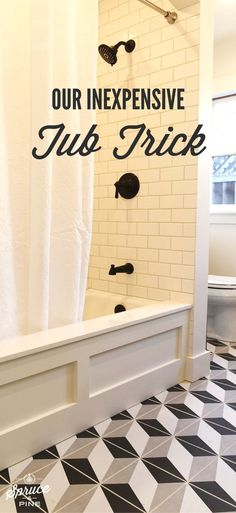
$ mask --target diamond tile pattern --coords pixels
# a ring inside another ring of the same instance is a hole
[[[14,466],[0,472],[0,513],[112,513],[153,512],[178,513],[219,513],[236,511],[236,364],[235,349],[216,340],[208,340],[208,347],[212,354],[210,376],[191,384],[186,382],[174,386],[156,396],[154,395],[129,409],[125,410],[102,422],[60,443],[41,452]],[[46,493],[12,499],[7,499],[7,493],[13,484],[18,488],[25,485],[27,476],[33,476],[34,484],[50,487]]]

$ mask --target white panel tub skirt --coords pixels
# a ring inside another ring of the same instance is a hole
[[[156,302],[110,294],[89,290],[84,311],[84,321],[63,327],[5,341],[0,350],[0,469],[8,467],[97,423],[185,379],[185,367],[187,351],[189,315],[192,305],[172,302]],[[122,304],[128,310],[121,313],[113,314],[116,304]]]

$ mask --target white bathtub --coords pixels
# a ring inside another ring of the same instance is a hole
[[[82,322],[5,341],[0,347],[0,410],[1,414],[0,437],[0,470],[32,455],[130,406],[179,382],[185,378],[185,364],[187,355],[189,312],[191,305],[166,302],[157,303],[136,298],[129,298],[89,290],[87,297],[84,313],[85,318]],[[117,314],[113,313],[115,304],[124,304],[128,311]]]
[[[85,303],[83,316],[83,320],[88,320],[113,314],[116,305],[120,304],[124,306],[128,310],[138,308],[145,306],[156,304],[154,301],[137,298],[126,296],[111,294],[104,292],[88,289],[87,291]]]

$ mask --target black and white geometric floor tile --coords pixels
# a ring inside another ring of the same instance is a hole
[[[134,512],[153,513],[211,513],[236,512],[236,349],[212,339],[208,346],[213,354],[210,375],[191,384],[186,382],[175,386],[74,436],[0,473],[0,513],[110,513],[130,513]],[[23,495],[12,498],[12,490],[16,491],[24,487]],[[26,493],[36,487],[30,501]],[[39,485],[45,490],[43,494],[36,489]]]

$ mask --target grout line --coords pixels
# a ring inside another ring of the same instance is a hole
[[[11,482],[9,481],[4,477],[3,476],[0,471],[0,478],[4,480],[6,484],[7,485],[11,485]],[[4,484],[1,484],[0,486],[4,486]]]
[[[181,478],[175,474],[164,469],[164,468],[157,465],[153,463],[152,463],[145,458],[142,458],[143,463],[144,462],[146,462],[150,465],[155,468],[157,468],[166,474],[170,475],[175,478],[179,480],[177,481],[180,482],[186,483],[186,479],[182,476],[182,478]],[[180,473],[177,468],[176,467],[176,471],[179,473]]]
[[[106,479],[103,478],[101,485],[104,485],[102,484],[107,483],[108,480],[112,479],[116,476],[123,472],[125,470],[129,468],[130,467],[135,466],[135,463],[136,465],[139,460],[140,462],[140,458],[135,458],[135,461],[133,461],[127,465],[125,466],[121,469],[113,474],[112,474]],[[110,484],[109,482],[108,484]]]
[[[203,468],[202,466],[202,469],[195,474],[188,480],[188,484],[192,482],[191,481],[204,471],[208,468],[208,467],[213,466],[214,461],[209,462],[211,463],[208,462]],[[211,456],[217,461],[218,464],[219,456],[217,453],[214,457],[214,455]]]
[[[190,442],[184,440],[184,441],[186,444],[199,449],[202,451],[207,453],[207,455],[214,457],[218,456],[217,455],[217,453],[215,453],[212,449],[213,453],[209,451],[208,450],[203,448],[199,445],[199,446]],[[175,437],[178,442],[182,445],[183,448],[185,448],[185,446],[181,444],[181,442],[178,439],[178,435]],[[196,457],[201,457],[201,455],[197,456],[193,456],[193,460]],[[202,440],[203,442],[205,441],[203,440]],[[188,436],[187,434],[186,436]],[[189,436],[191,436],[190,434]],[[209,448],[210,450],[210,447]]]
[[[98,437],[95,437],[94,435],[94,440],[85,445],[70,452],[65,451],[67,452],[62,456],[61,455],[60,460],[64,460],[63,459],[68,457],[90,446],[91,444],[92,446],[97,439],[98,441]]]
[[[209,414],[211,414],[215,412],[220,407],[224,409],[225,406],[228,406],[226,402],[219,401],[221,402],[219,403],[209,411]],[[199,418],[203,420],[214,418],[215,417],[206,417],[207,413],[205,413],[204,416],[200,417]],[[228,420],[224,418],[223,415],[224,412],[223,411],[221,418],[227,421]],[[214,424],[218,425],[220,424],[216,423]],[[236,435],[236,432],[235,433]]]
[[[147,452],[144,451],[142,456],[141,459],[145,458],[150,454],[156,449],[161,447],[169,442],[169,440],[165,440],[161,443],[160,443],[151,449]],[[168,438],[171,440],[175,439],[174,438],[174,436],[172,435]]]
[[[159,509],[159,507],[166,503],[166,502],[176,494],[187,485],[186,484],[185,482],[184,484],[180,486],[180,488],[171,494],[165,499],[155,507],[153,509],[149,510],[149,513],[153,513]],[[168,513],[167,511],[166,513]],[[176,513],[178,513],[177,511]]]
[[[100,483],[99,482],[97,479],[97,481],[95,480],[87,474],[82,471],[78,469],[70,463],[65,460],[62,460],[63,463],[77,471],[77,472],[87,478],[92,482],[90,483],[95,483],[96,485]]]
[[[199,418],[199,415],[194,412],[192,413],[194,414],[192,414],[185,412],[184,411],[185,415],[188,415],[188,417],[186,417],[186,420],[191,418]],[[180,409],[174,406],[177,404],[177,405],[181,403],[174,403],[174,405],[172,405],[168,404],[169,407],[178,412],[182,413],[184,412]],[[184,402],[184,405],[190,409],[187,405],[186,406]],[[172,411],[170,412],[174,414]],[[192,409],[191,411],[193,411]]]
[[[177,394],[174,398],[170,399],[167,401],[157,403],[153,401],[153,405],[155,405],[155,407],[149,409],[148,414],[155,410],[159,407],[164,406],[167,404],[170,404],[176,399],[189,392],[187,391],[189,390],[184,390],[179,394]],[[140,415],[136,414],[138,415],[135,417],[131,417],[133,418],[129,420],[135,420],[142,419],[147,413],[147,412]],[[142,405],[142,403],[138,403],[128,408],[128,410],[127,411],[136,406],[141,405],[141,407],[144,406],[148,406],[146,405]],[[161,394],[162,392],[159,394],[157,394],[157,396]],[[165,392],[164,390],[163,392]]]
[[[234,429],[229,428],[215,422],[213,422],[212,423],[211,418],[205,418],[203,419],[211,428],[212,424],[214,426],[218,426],[230,432],[228,433],[222,433],[224,434],[219,433],[222,438],[222,436],[231,435],[231,433],[234,433],[236,437],[236,428]],[[227,420],[223,418],[224,417],[221,417],[225,420]]]
[[[128,417],[124,417],[124,419],[127,419],[127,422],[121,426],[113,427],[115,428],[110,431],[109,432],[105,431],[106,435],[104,437],[104,433],[103,435],[95,435],[93,434],[95,439],[98,438],[102,438],[108,436],[113,433],[117,431],[123,427],[128,425],[128,424],[133,422],[134,419],[130,417],[128,422]],[[91,433],[93,433],[89,431],[90,430],[87,430]],[[95,428],[96,430],[96,426],[94,426]],[[116,422],[115,420],[114,422]],[[108,427],[109,429],[109,426]]]
[[[177,493],[183,488],[187,486],[191,486],[191,484],[187,483],[186,483],[176,491],[169,496],[168,498],[163,501],[155,508],[149,511],[151,512],[148,513],[153,513],[158,510],[159,507],[167,501],[168,501],[169,498],[172,497]],[[194,488],[196,488],[204,492],[204,493],[213,497],[224,503],[228,504],[232,507],[232,503],[230,503],[211,493],[206,491],[198,486],[192,485],[194,490]],[[205,504],[204,500],[200,497],[200,500]],[[233,507],[235,507],[234,505]],[[199,499],[199,496],[198,497]]]
[[[236,441],[233,442],[228,446],[227,447],[221,454],[220,456],[224,456],[226,452],[227,450],[227,452],[232,449],[235,445],[236,447]]]
[[[222,401],[211,394],[210,394],[211,393],[207,391],[205,392],[207,392],[216,400],[213,401],[212,399],[212,402],[205,402],[201,401],[205,404],[213,404],[217,403],[218,405],[223,404],[225,404]],[[194,392],[198,394],[199,395],[196,395],[192,394],[194,398],[201,400],[197,397],[199,396],[203,398],[205,398],[205,397],[202,393],[204,394],[205,391],[200,390],[199,392],[197,391]]]
[[[114,443],[109,440],[106,439],[106,437],[102,440],[105,441],[109,444],[123,451],[124,452],[133,456],[133,458],[139,458],[139,455],[137,453],[135,454],[128,450]],[[135,449],[134,450],[135,452]]]
[[[227,455],[221,454],[220,456],[223,461],[229,462],[235,466],[235,470],[231,469],[234,471],[236,470],[236,462],[235,462],[231,460],[230,461],[230,457],[234,456],[232,455]]]
[[[163,426],[163,430],[152,426],[141,419],[137,419],[136,422],[141,424],[141,426],[143,425],[150,428],[154,430],[158,433],[161,433],[159,436],[172,436],[174,435],[170,432]],[[151,420],[153,420],[154,419],[149,419]],[[144,419],[147,420],[149,420],[148,419]],[[148,435],[149,437],[151,436],[149,435]],[[157,437],[158,435],[157,433]],[[165,430],[167,431],[164,431]]]
[[[136,508],[137,511],[141,511],[141,513],[146,513],[144,509],[140,509],[140,508],[123,497],[119,495],[113,491],[110,490],[107,486],[103,485],[101,485],[101,488],[103,488],[107,490],[112,494],[117,497],[121,499],[128,504]],[[137,496],[136,496],[138,500],[139,500]]]
[[[197,418],[196,418],[187,426],[183,428],[179,431],[176,431],[173,436],[175,436],[175,437],[179,435],[181,433],[183,433],[193,426],[193,425],[201,420],[201,418],[199,417]]]
[[[95,486],[86,492],[85,492],[78,497],[77,497],[60,508],[55,510],[54,508],[53,512],[50,512],[50,511],[47,513],[57,513],[61,511],[68,506],[74,503],[79,500],[83,497],[90,493],[92,490],[96,490],[95,489],[100,487],[99,483],[98,485],[97,483]],[[72,486],[71,484],[70,486]]]
[[[236,383],[235,385],[232,381],[232,387],[231,385],[227,385],[228,389],[226,390],[222,389],[226,392],[235,391],[235,395],[236,393]],[[220,384],[222,380],[226,379],[228,378],[217,379],[213,378],[213,380],[211,382],[220,387]],[[229,381],[228,379],[227,381]]]
[[[195,488],[204,492],[204,493],[213,497],[224,503],[234,507],[235,509],[235,504],[233,504],[223,499],[222,499],[218,496],[210,492],[205,491],[204,489],[192,483],[191,482],[191,487],[192,485],[193,489]]]
[[[171,399],[170,399],[167,401],[157,403],[153,400],[152,399],[153,405],[155,404],[156,406],[151,409],[150,409],[148,413],[150,413],[156,409],[159,405],[159,407],[164,406],[171,403],[176,399],[189,392],[188,391],[189,390],[182,390],[178,395],[176,392],[176,396]],[[140,405],[144,406],[141,402],[134,405],[127,409],[127,411],[136,406]],[[133,417],[134,420],[140,418],[147,414],[145,413],[139,416]],[[158,401],[158,395],[159,395],[166,391],[164,391],[159,393],[155,396]],[[170,391],[169,393],[171,393]]]
[[[50,454],[50,455],[54,456],[54,459],[60,459],[60,455],[58,456],[54,453],[53,452],[48,450],[49,449],[44,450]],[[56,443],[55,446],[56,448]]]
[[[203,411],[203,416],[199,417],[203,420],[205,420],[207,418],[206,415],[211,414],[218,410],[218,408],[222,408],[223,409],[226,403],[221,401],[218,403],[211,403],[216,405],[213,407],[212,405],[212,409],[207,413],[204,413]],[[210,416],[209,418],[211,418]]]
[[[170,439],[174,440],[173,439],[177,440],[177,437],[182,433],[184,434],[185,431],[194,425],[196,421],[194,421],[191,425],[184,428],[180,431],[179,432],[169,436],[169,440]],[[154,451],[154,450],[168,442],[168,440],[166,440],[151,449],[147,453],[143,453],[143,458],[145,455],[145,457]],[[192,445],[196,447],[197,448],[199,448],[199,446]],[[167,434],[166,436],[168,436]],[[188,436],[187,434],[186,436]]]

